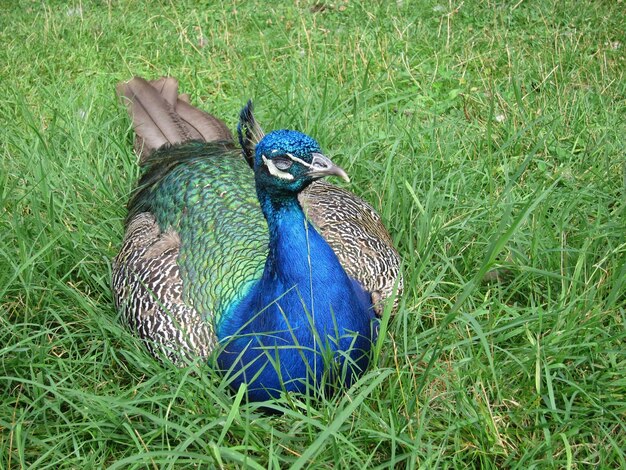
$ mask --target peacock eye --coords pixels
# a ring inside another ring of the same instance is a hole
[[[292,165],[292,160],[287,158],[281,157],[276,157],[272,159],[272,161],[277,169],[281,170],[285,170],[289,169]]]

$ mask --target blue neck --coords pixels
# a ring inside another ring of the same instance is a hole
[[[372,330],[373,311],[370,297],[357,282],[348,277],[333,250],[306,219],[295,195],[279,197],[258,191],[259,200],[268,223],[269,233],[269,252],[262,277],[229,316],[224,333],[231,336],[218,359],[223,369],[245,370],[232,384],[248,383],[250,399],[262,400],[278,395],[281,389],[303,392],[306,388],[306,383],[319,385],[328,359],[321,356],[328,353],[337,365],[343,362],[336,351],[348,351],[354,363],[343,374],[342,382],[349,385],[355,375],[367,367],[368,353],[375,335]],[[269,363],[278,360],[280,365],[280,377],[277,373],[278,367]],[[257,380],[251,380],[260,370]]]

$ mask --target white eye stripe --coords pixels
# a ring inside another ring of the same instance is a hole
[[[308,168],[312,168],[312,165],[301,159],[300,159],[289,153],[284,154],[291,159],[293,161],[299,163]]]
[[[294,176],[287,172],[279,170],[271,159],[267,159],[263,154],[262,159],[268,170],[270,174],[279,178],[286,180],[293,180]]]

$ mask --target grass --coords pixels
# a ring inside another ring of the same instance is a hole
[[[0,468],[215,468],[417,468],[473,467],[488,468],[617,468],[626,466],[626,194],[626,72],[623,2],[538,0],[534,2],[381,1],[289,2],[25,1],[1,3],[0,79],[2,86],[0,153]],[[178,77],[193,101],[234,125],[239,108],[251,96],[264,128],[294,127],[314,135],[353,178],[350,187],[380,210],[405,261],[406,293],[379,349],[375,366],[347,393],[317,402],[291,396],[270,405],[283,414],[268,416],[230,390],[206,364],[177,369],[156,363],[119,324],[110,295],[110,261],[120,246],[125,203],[137,175],[128,120],[114,97],[114,84],[133,75]]]

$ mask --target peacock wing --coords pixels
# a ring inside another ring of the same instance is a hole
[[[403,280],[400,268],[401,260],[379,215],[367,202],[350,192],[322,180],[313,183],[299,195],[299,201],[307,216],[336,253],[343,267],[350,276],[358,281],[371,294],[377,315],[382,315],[387,299],[394,298],[393,310],[396,310],[398,301],[403,289]]]
[[[183,283],[177,260],[180,250],[180,239],[175,231],[162,231],[153,215],[147,211],[135,215],[128,223],[122,247],[113,262],[112,271],[113,275],[112,280],[113,294],[117,309],[132,331],[136,332],[144,341],[149,351],[156,357],[167,357],[176,364],[198,357],[207,357],[217,341],[211,323],[204,321],[195,309],[183,300]]]

